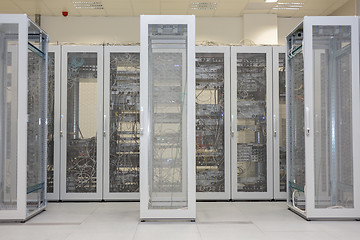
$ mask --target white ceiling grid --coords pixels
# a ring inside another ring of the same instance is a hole
[[[142,14],[158,14],[167,15],[178,14],[180,15],[193,14],[197,16],[220,17],[238,17],[248,13],[276,13],[280,17],[302,17],[308,15],[329,15],[350,0],[279,0],[280,3],[303,3],[302,7],[298,10],[276,10],[272,9],[277,3],[265,3],[264,0],[93,0],[95,2],[100,1],[105,9],[80,9],[74,7],[73,2],[78,0],[0,0],[0,13],[25,13],[29,15],[39,14],[47,16],[61,16],[63,11],[68,11],[70,16],[138,16]],[[191,3],[198,3],[205,2],[216,3],[216,9],[210,10],[195,10],[191,9]],[[93,1],[91,0],[83,0],[86,2]]]

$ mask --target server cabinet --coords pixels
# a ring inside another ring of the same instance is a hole
[[[360,177],[358,169],[360,169],[359,130],[359,75],[359,17],[305,17],[303,23],[287,36],[287,61],[288,65],[287,78],[287,122],[288,202],[289,208],[307,219],[360,219]]]
[[[217,46],[197,46],[196,49],[196,114],[196,182],[197,200],[223,200],[230,199],[230,102],[230,47],[224,46],[219,47]]]
[[[140,152],[139,148],[140,144],[140,46],[105,46],[104,49],[104,192],[103,200],[139,200],[139,168]]]
[[[56,201],[60,199],[60,90],[61,86],[60,82],[61,62],[61,49],[60,45],[49,45],[48,50],[48,141],[47,145],[48,149],[47,166],[47,200],[51,200]]]
[[[272,134],[272,47],[258,46],[256,47],[231,47],[231,69],[232,73],[231,92],[231,100],[232,104],[231,109],[232,173],[232,199],[273,199],[273,193]]]
[[[281,200],[286,199],[287,194],[286,167],[286,76],[285,72],[286,54],[286,47],[280,46],[275,46],[271,49],[273,49],[273,96],[272,100],[273,106],[273,131],[272,135],[273,141],[273,153],[274,175],[274,200]]]
[[[196,215],[195,206],[196,202],[195,175],[195,16],[141,16],[140,23],[141,44],[140,75],[140,115],[141,125],[140,148],[140,215],[140,219],[169,218],[194,219]]]
[[[0,220],[17,220],[23,221],[42,211],[46,206],[46,189],[47,127],[47,52],[48,38],[47,34],[24,15],[16,14],[2,14],[0,18],[0,132]]]
[[[74,46],[66,45],[62,47],[62,68],[61,81],[62,88],[61,93],[62,97],[61,104],[61,176],[60,196],[61,200],[102,200],[102,185],[103,127],[103,46]]]

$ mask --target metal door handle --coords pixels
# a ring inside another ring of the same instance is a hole
[[[305,116],[306,114],[305,119],[306,131],[306,135],[309,136],[310,134],[310,111],[309,107],[306,107],[305,110]]]
[[[64,116],[61,114],[60,117],[60,129],[64,128],[63,127],[63,123],[62,125]],[[63,137],[63,132],[64,131],[60,130],[60,137]]]
[[[232,113],[231,117],[231,121],[230,125],[231,131],[231,137],[234,137],[235,135],[234,126],[233,128],[234,120],[235,117]]]
[[[102,116],[104,117],[103,127],[104,127],[103,135],[105,138],[106,134],[106,129],[105,131],[106,125],[106,115]]]

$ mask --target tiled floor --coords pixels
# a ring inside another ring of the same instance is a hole
[[[218,240],[236,239],[263,240],[316,240],[360,240],[360,221],[316,221],[308,222],[288,210],[284,202],[205,202],[197,203],[197,218],[195,223],[187,222],[139,222],[139,202],[114,202],[112,203],[49,203],[47,210],[24,224],[18,223],[8,224],[0,223],[0,240],[103,240],[110,240],[114,239],[125,240]]]

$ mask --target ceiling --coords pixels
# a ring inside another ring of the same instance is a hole
[[[218,17],[236,17],[251,13],[274,13],[281,17],[301,17],[311,15],[329,15],[350,0],[279,0],[280,3],[303,3],[302,7],[298,10],[289,10],[285,9],[277,10],[272,9],[277,3],[265,3],[264,0],[0,0],[0,13],[25,13],[29,15],[40,14],[44,16],[61,16],[63,11],[68,11],[70,16],[131,16],[135,17],[143,14],[160,15],[183,15],[192,14],[197,16]],[[76,9],[72,3],[76,1],[95,2],[101,2],[104,9]],[[216,9],[204,10],[192,10],[190,6],[194,3],[205,2],[216,3]]]

